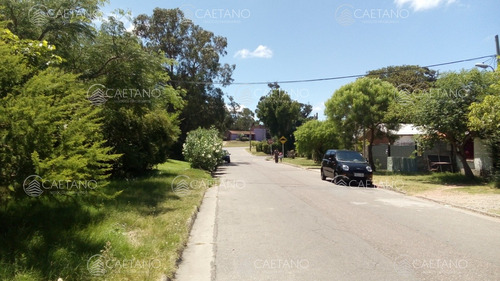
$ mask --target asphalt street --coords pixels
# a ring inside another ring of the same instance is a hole
[[[319,171],[307,170],[252,156],[242,148],[229,148],[232,162],[219,168],[220,185],[208,191],[177,274],[177,280],[309,280],[500,280],[500,220],[428,201],[381,189],[338,186],[320,179]]]

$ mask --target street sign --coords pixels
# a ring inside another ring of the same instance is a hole
[[[287,142],[287,137],[286,139],[283,135],[280,139],[280,142],[283,144]]]

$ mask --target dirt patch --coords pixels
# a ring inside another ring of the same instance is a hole
[[[445,203],[450,205],[457,206],[488,214],[494,216],[500,217],[500,194],[472,194],[457,190],[458,186],[443,186],[437,189],[426,191],[416,194],[417,196]]]

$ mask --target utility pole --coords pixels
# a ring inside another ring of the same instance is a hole
[[[497,67],[500,67],[500,51],[499,36],[497,35],[495,35],[496,49],[497,68],[498,71],[499,68]]]

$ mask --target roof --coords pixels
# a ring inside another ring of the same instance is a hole
[[[392,135],[402,136],[406,136],[421,135],[425,133],[419,127],[412,124],[399,124],[399,129],[397,130],[389,130]],[[385,133],[387,132],[387,128],[384,124],[380,124],[378,128],[380,131]]]
[[[401,124],[399,130],[397,131],[393,131],[391,132],[395,135],[401,136],[408,135],[420,135],[425,133],[422,130],[416,126],[412,124]]]

